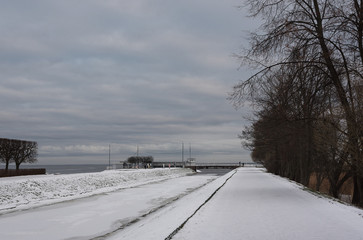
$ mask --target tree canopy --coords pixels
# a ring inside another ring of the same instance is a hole
[[[140,164],[139,163],[145,164],[152,163],[154,159],[153,158],[152,156],[132,156],[127,159],[127,161],[130,163]]]
[[[333,186],[341,186],[341,176],[353,176],[355,187],[353,202],[363,206],[363,161],[362,157],[363,127],[363,75],[363,1],[353,0],[341,1],[335,0],[247,0],[246,5],[249,9],[252,17],[262,17],[261,32],[251,34],[250,48],[238,56],[243,64],[253,65],[259,70],[249,78],[243,80],[235,86],[230,97],[236,108],[247,101],[255,105],[256,117],[251,127],[242,132],[241,137],[249,139],[248,146],[251,150],[253,159],[262,163],[272,172],[288,177],[307,185],[312,172],[323,172]]]
[[[21,163],[32,163],[37,161],[37,152],[38,146],[36,142],[20,140],[1,138],[0,139],[0,161],[6,164],[5,170],[8,170],[9,163],[14,161],[16,165],[16,169],[19,169]]]

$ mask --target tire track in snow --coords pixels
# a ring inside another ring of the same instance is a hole
[[[138,222],[149,215],[153,213],[170,205],[180,199],[204,187],[210,183],[211,182],[215,180],[216,179],[210,179],[209,181],[195,188],[193,188],[179,195],[175,196],[171,198],[165,203],[156,207],[141,215],[126,222],[123,222],[117,227],[111,231],[108,232],[94,237],[89,238],[89,240],[101,240],[105,239],[122,230]],[[68,239],[70,240],[74,240],[77,238],[71,238],[73,239]]]
[[[221,188],[235,175],[237,171],[235,169],[235,171],[231,176],[226,179],[224,183],[213,192],[206,201],[197,208],[194,213],[190,216],[177,228],[164,240],[171,240],[184,226],[202,207],[208,203]]]

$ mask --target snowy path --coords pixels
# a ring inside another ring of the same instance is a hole
[[[61,239],[91,239],[121,229],[156,210],[171,203],[181,197],[197,189],[215,179],[217,176],[205,175],[197,175],[177,177],[172,173],[172,179],[145,184],[143,179],[138,180],[142,185],[132,182],[137,187],[132,187],[112,192],[108,192],[84,198],[59,203],[27,210],[8,213],[0,215],[0,240],[34,239],[38,240]],[[76,175],[63,176],[70,179],[77,177]],[[153,176],[152,180],[158,179]],[[60,178],[57,176],[53,176],[53,178]],[[50,175],[47,179],[52,179]],[[162,180],[167,176],[162,176]],[[35,178],[31,178],[33,182]]]
[[[106,240],[123,240],[121,239],[130,240],[161,240],[165,239],[187,219],[201,206],[205,203],[207,199],[213,195],[219,187],[220,188],[236,171],[232,171],[216,179],[205,186],[191,193],[154,213],[144,218],[140,221],[124,229],[109,236]],[[221,238],[225,240],[229,238]],[[202,239],[209,239],[207,238],[199,238]]]
[[[353,240],[363,239],[363,210],[341,204],[325,198],[321,198],[301,189],[301,187],[284,179],[253,169],[240,169],[214,197],[194,216],[187,223],[172,239],[176,240],[187,239],[230,239],[253,239],[262,240],[266,239],[291,240],[319,239],[324,240],[346,239]]]
[[[297,184],[255,168],[240,168],[220,177],[201,175],[186,176],[101,194],[94,196],[32,209],[0,215],[0,239],[9,239],[13,240],[26,239],[68,239],[77,240],[84,239],[131,240],[196,239],[201,240],[226,239],[233,240],[246,239],[263,240],[267,239],[286,240],[314,239],[329,240],[347,239],[352,240],[363,239],[363,210],[350,206],[310,193]]]
[[[363,240],[363,210],[336,202],[332,200],[320,197],[303,190],[301,186],[284,179],[265,172],[261,169],[247,168],[241,168],[236,171],[231,172],[168,206],[148,216],[142,220],[119,232],[106,239],[110,240],[133,239],[131,240],[156,239],[189,240],[193,239],[204,240],[218,240],[222,239],[235,240],[264,240],[268,239],[275,240],[298,240],[302,239],[329,240],[347,239],[352,240]],[[179,227],[181,228],[174,236],[170,234]],[[190,218],[185,225],[181,226],[189,216]],[[195,211],[202,205],[201,209]]]
[[[190,169],[173,168],[169,169],[134,169],[112,170],[94,173],[67,174],[61,175],[49,175],[27,176],[4,178],[0,178],[0,215],[5,213],[33,208],[56,203],[88,197],[99,194],[106,193],[122,189],[129,188],[173,178],[184,176],[193,173]]]

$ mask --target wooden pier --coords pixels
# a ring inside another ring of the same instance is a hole
[[[191,168],[195,170],[200,169],[234,169],[240,167],[262,167],[262,165],[251,162],[247,162],[227,163],[198,163],[190,164],[183,162],[153,162],[152,165],[154,168],[167,167],[182,167]]]

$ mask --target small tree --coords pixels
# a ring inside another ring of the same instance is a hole
[[[5,171],[8,171],[9,164],[12,160],[13,162],[14,151],[13,144],[14,140],[7,139],[3,138],[0,138],[0,161],[4,163],[5,163]]]
[[[15,149],[14,161],[16,165],[16,170],[19,170],[20,164],[23,163],[33,163],[37,161],[37,152],[38,146],[36,142],[24,141],[17,141],[14,147]]]
[[[127,159],[127,160],[129,163],[138,164],[143,163],[141,164],[146,164],[154,162],[153,161],[153,157],[151,156],[132,156]]]
[[[6,164],[5,169],[7,172],[10,161],[11,162],[15,162],[16,164],[16,169],[19,170],[20,164],[23,163],[33,163],[37,161],[37,152],[38,146],[36,142],[27,141],[11,139],[0,138],[0,161],[5,163]]]

